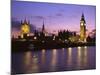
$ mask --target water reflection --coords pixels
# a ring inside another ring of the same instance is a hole
[[[38,60],[37,57],[34,58],[31,51],[27,52],[25,52],[24,55],[23,60],[24,58],[23,62],[24,60],[23,67],[24,67],[23,70],[27,73],[38,72],[38,62],[37,64]]]
[[[49,50],[43,49],[35,52],[33,51],[29,51],[22,53],[24,52],[18,53],[13,53],[12,56],[13,57],[12,62],[12,68],[15,69],[11,71],[14,71],[16,73],[35,73],[40,72],[55,71],[68,70],[72,70],[76,69],[74,70],[87,69],[94,69],[95,67],[95,47],[89,47],[85,46],[83,47],[78,47],[70,48],[72,47],[65,49],[66,48],[58,49],[53,49]],[[36,55],[35,57],[33,56]]]
[[[30,69],[31,62],[32,60],[31,61],[32,55],[33,54],[29,51],[27,52],[25,52],[23,58],[23,68],[24,66],[23,70],[27,73]]]
[[[67,65],[72,65],[72,48],[68,48],[68,56],[67,61]]]
[[[53,66],[55,66],[57,61],[57,50],[55,49],[53,49],[52,52],[51,64]]]
[[[42,56],[41,57],[42,65],[44,65],[46,60],[46,50],[44,49],[42,49]]]
[[[65,48],[62,48],[60,56],[61,56],[61,61],[65,62],[64,57],[65,59]]]
[[[65,48],[62,48],[63,52]]]
[[[31,62],[32,54],[33,53],[29,51],[25,53],[24,54],[24,62],[25,66],[29,66]]]
[[[87,56],[88,58],[87,53],[88,55],[87,46],[85,46],[84,49],[84,59],[83,57],[84,63],[85,68],[87,65],[87,60],[88,62]]]
[[[51,56],[52,54],[51,59],[51,66],[52,66],[50,70],[53,71],[57,70],[56,69],[57,57],[57,51],[58,50],[54,49],[53,48],[52,52]]]
[[[78,47],[77,54],[77,66],[78,64],[77,68],[84,69],[86,67],[87,63],[87,47],[86,46],[84,47]]]
[[[34,61],[31,66],[31,72],[30,73],[34,72],[38,72],[39,71],[38,58],[33,58],[33,62]]]

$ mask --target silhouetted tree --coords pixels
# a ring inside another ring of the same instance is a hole
[[[67,31],[65,30],[61,31],[58,32],[58,37],[63,40],[67,39],[68,41],[69,37],[74,36],[76,36],[76,32],[70,32],[68,29]]]

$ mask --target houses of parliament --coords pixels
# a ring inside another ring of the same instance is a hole
[[[86,42],[86,23],[85,18],[83,12],[80,20],[80,32],[78,40],[81,42]],[[21,37],[22,39],[29,36],[30,32],[31,32],[30,29],[30,25],[29,21],[26,20],[26,19],[22,22],[21,23],[20,35],[20,39]],[[44,21],[41,29],[41,31],[45,36],[46,32],[44,23]]]

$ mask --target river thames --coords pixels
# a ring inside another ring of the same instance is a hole
[[[34,73],[49,72],[65,71],[80,70],[84,70],[95,69],[96,67],[96,47],[94,46],[85,46],[83,47],[76,47],[70,48],[72,47],[67,48],[55,49],[46,50],[44,49],[36,51],[32,51],[22,52],[12,53],[12,63],[11,65],[12,73],[19,74]]]

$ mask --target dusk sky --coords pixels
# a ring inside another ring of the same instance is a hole
[[[20,21],[25,19],[25,18],[30,21],[31,24],[36,26],[37,28],[41,28],[43,24],[43,19],[44,21],[45,27],[48,32],[52,32],[56,31],[57,32],[59,30],[65,30],[63,29],[67,30],[67,29],[72,31],[76,31],[79,32],[80,30],[80,21],[82,13],[84,13],[85,18],[86,22],[86,27],[88,31],[90,31],[94,29],[95,29],[96,12],[96,8],[95,6],[85,5],[87,6],[81,5],[65,4],[59,4],[51,3],[35,2],[19,1],[12,1],[11,10],[11,17],[12,21],[15,20],[20,22]],[[16,32],[19,25],[17,26],[16,27],[13,23],[12,29],[13,33],[14,31]]]

